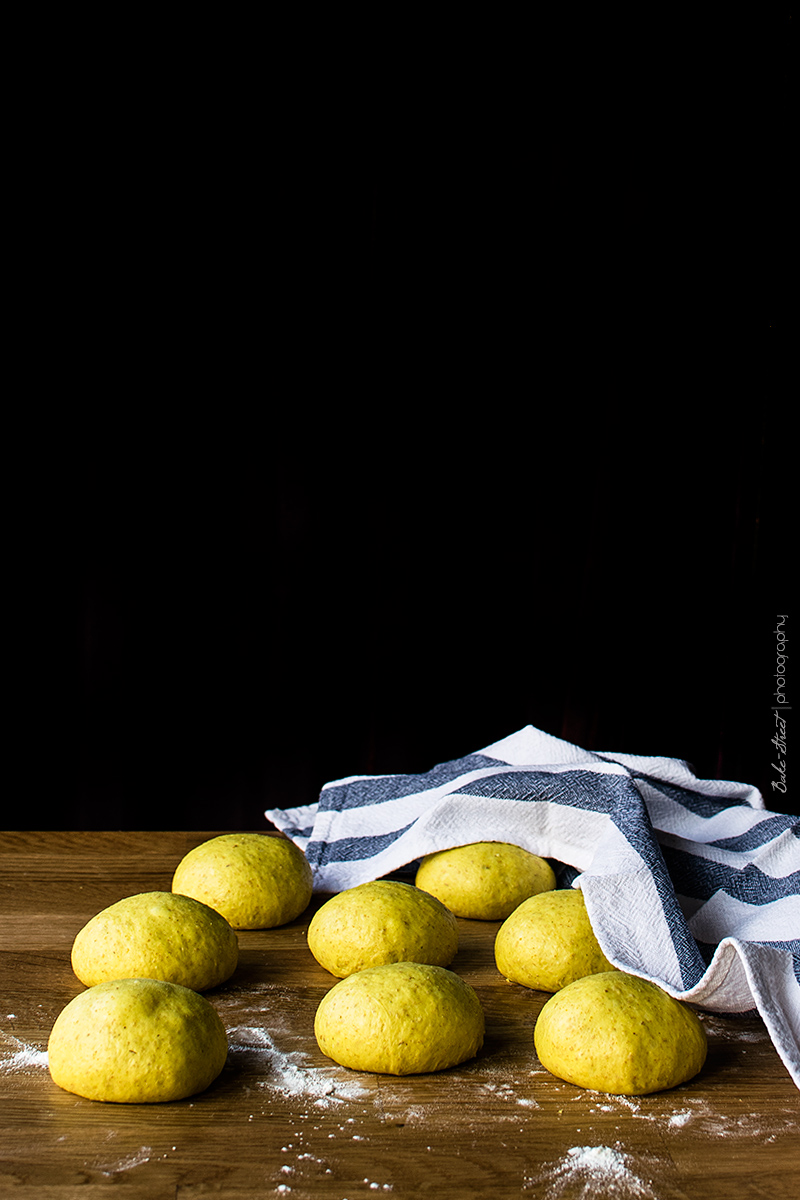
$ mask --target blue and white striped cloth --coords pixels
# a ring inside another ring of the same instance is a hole
[[[559,881],[582,889],[594,931],[607,958],[618,968],[654,981],[672,995],[714,1012],[741,1013],[757,1009],[795,1083],[800,1087],[800,821],[766,810],[759,790],[744,784],[698,779],[682,760],[587,751],[529,726],[486,748],[418,775],[353,776],[324,785],[318,802],[300,809],[270,810],[264,815],[304,850],[313,869],[316,892],[337,892],[412,866],[425,854],[476,841],[509,841],[559,864]]]

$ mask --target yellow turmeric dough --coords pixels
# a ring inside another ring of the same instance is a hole
[[[591,926],[582,893],[574,888],[547,892],[530,898],[518,907],[499,929],[495,941],[495,959],[498,969],[508,980],[535,989],[556,992],[580,977],[614,969],[600,948]]]
[[[580,1087],[616,1094],[640,1095],[674,1087],[696,1076],[705,1062],[707,1045],[704,1027],[694,1011],[652,983],[620,971],[584,976],[552,996],[541,1009],[534,1031],[535,1049],[543,1066],[553,1074]]]
[[[299,847],[286,838],[259,834],[238,833],[220,835],[201,844],[187,853],[176,868],[172,883],[172,891],[196,898],[218,911],[237,929],[273,928],[286,924],[298,917],[307,907],[312,895],[312,873],[310,865]]]
[[[320,1002],[315,1019],[315,1034],[321,1051],[336,1062],[351,1069],[401,1075],[439,1071],[473,1058],[484,1042],[484,1014],[475,990],[456,974],[439,966],[407,962],[372,967],[351,975],[337,983]]]
[[[388,963],[409,961],[445,967],[451,962],[458,948],[458,929],[455,917],[439,900],[409,884],[387,880],[379,880],[359,885],[333,896],[316,912],[309,925],[307,937],[310,950],[319,963],[328,971],[341,978],[370,967]]]
[[[227,1055],[227,1035],[215,1008],[203,997],[191,989],[151,979],[129,979],[104,982],[79,994],[63,1009],[53,1025],[48,1044],[48,1064],[52,1080],[64,1090],[91,1100],[125,1103],[147,1103],[179,1100],[205,1090],[223,1069]]]
[[[218,986],[232,975],[238,963],[238,939],[230,924],[218,912],[197,900],[168,892],[147,892],[128,897],[101,911],[80,930],[73,943],[71,958],[74,973],[88,987],[110,979],[146,977],[165,981],[202,991]]]
[[[437,852],[422,858],[415,880],[416,886],[436,896],[457,916],[485,920],[504,920],[529,896],[555,888],[555,878],[552,868],[545,860],[516,845],[499,842],[479,842]]]

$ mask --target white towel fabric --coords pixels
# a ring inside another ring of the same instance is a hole
[[[324,785],[318,802],[300,809],[271,809],[264,815],[305,851],[313,870],[316,892],[337,892],[412,866],[425,854],[477,841],[508,841],[556,862],[560,885],[581,888],[593,928],[606,957],[618,968],[651,980],[677,998],[716,1012],[741,1013],[758,1009],[784,1065],[800,1088],[800,821],[766,810],[759,790],[744,784],[698,779],[682,760],[586,751],[529,726],[474,754],[438,765],[423,775],[353,776]]]

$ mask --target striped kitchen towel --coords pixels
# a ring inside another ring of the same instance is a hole
[[[800,1087],[800,821],[766,810],[760,791],[745,784],[698,779],[682,760],[587,751],[529,726],[480,751],[439,765],[422,775],[353,776],[324,785],[318,802],[303,808],[270,810],[264,815],[306,852],[314,873],[316,891],[333,893],[413,866],[425,854],[477,841],[508,841],[555,862],[560,885],[581,888],[597,939],[609,960],[618,968],[654,981],[672,995],[714,1012],[741,1013],[757,1009],[795,1083]]]

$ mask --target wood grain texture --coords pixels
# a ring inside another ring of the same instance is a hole
[[[50,1080],[43,1054],[51,1026],[64,1005],[83,989],[69,967],[72,941],[79,928],[100,909],[134,892],[167,889],[181,855],[215,833],[12,833],[0,835],[0,1197],[47,1200],[97,1200],[119,1186],[124,1200],[243,1200],[263,1196],[352,1200],[356,1197],[540,1197],[545,1200],[601,1196],[655,1200],[795,1198],[800,1180],[800,1098],[758,1018],[704,1017],[710,1048],[705,1070],[687,1085],[656,1096],[629,1098],[587,1092],[557,1080],[541,1067],[533,1049],[532,1026],[547,995],[506,983],[493,963],[494,922],[459,921],[461,944],[453,968],[478,990],[487,1018],[486,1044],[475,1060],[443,1073],[401,1079],[347,1071],[321,1055],[312,1032],[318,1001],[336,981],[311,958],[304,933],[321,896],[298,921],[280,929],[240,933],[240,964],[230,982],[207,994],[229,1031],[228,1065],[207,1093],[178,1103],[139,1106],[94,1103],[62,1091]]]

